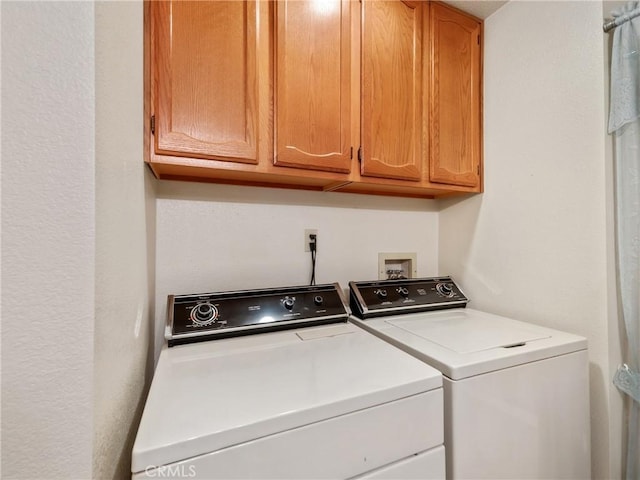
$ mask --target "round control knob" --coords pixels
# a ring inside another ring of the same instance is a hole
[[[379,289],[375,292],[379,299],[383,300],[387,298],[387,291],[384,289]]]
[[[402,297],[407,298],[409,295],[409,290],[405,287],[400,287],[398,288],[397,289],[397,293],[401,295]]]
[[[295,297],[291,297],[287,296],[282,301],[283,306],[288,310],[292,310],[293,307],[295,303]]]
[[[453,296],[453,289],[451,284],[443,283],[439,283],[436,285],[436,289],[438,293],[446,297],[450,297]]]
[[[324,300],[322,296],[318,295],[316,295],[313,300],[315,305],[317,306],[321,306],[322,305]]]
[[[218,315],[218,311],[216,307],[208,302],[204,302],[199,304],[191,310],[191,318],[194,323],[201,326],[208,325],[214,322]]]

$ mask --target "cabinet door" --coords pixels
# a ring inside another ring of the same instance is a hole
[[[275,110],[276,125],[275,136],[275,164],[303,168],[342,172],[349,172],[352,152],[350,141],[351,104],[350,31],[350,0],[283,0],[276,2],[276,25],[275,54],[276,74]]]
[[[430,5],[430,50],[432,61],[431,75],[430,110],[429,114],[430,126],[430,182],[476,187],[480,187],[481,151],[481,23],[470,17],[440,4],[435,3]]]
[[[259,99],[260,83],[270,81],[257,75],[259,55],[268,55],[257,42],[259,28],[258,1],[233,1],[166,1],[150,2],[153,25],[152,45],[154,112],[156,117],[155,136],[155,153],[200,158],[210,158],[250,163],[258,163],[258,141],[260,134]]]
[[[419,181],[421,177],[422,154],[421,147],[421,125],[422,103],[421,84],[422,2],[399,1],[363,0],[362,5],[362,142],[361,175]]]

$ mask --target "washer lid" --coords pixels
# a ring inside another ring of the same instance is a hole
[[[450,379],[457,380],[585,349],[588,342],[583,337],[471,309],[464,308],[360,320],[354,317],[350,320],[439,370]]]
[[[550,338],[550,334],[524,324],[511,322],[499,317],[469,315],[457,310],[442,313],[441,318],[428,322],[417,322],[413,319],[408,319],[401,317],[386,321],[390,324],[458,353],[465,354],[502,347],[506,348],[521,345],[531,341]]]
[[[161,352],[132,453],[132,473],[140,472],[151,466],[161,466],[269,435],[442,387],[442,377],[440,372],[350,323],[331,325],[232,338],[166,348]]]

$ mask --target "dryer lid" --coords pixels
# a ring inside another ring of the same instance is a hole
[[[132,453],[132,473],[142,472],[149,466],[162,466],[321,421],[436,389],[443,385],[440,372],[359,328],[348,323],[338,324],[286,330],[182,345],[162,350],[143,413]]]

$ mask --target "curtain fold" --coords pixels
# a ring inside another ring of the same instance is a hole
[[[620,298],[628,345],[626,363],[619,368],[613,379],[614,384],[629,396],[629,414],[626,475],[626,479],[640,479],[640,16],[616,27],[613,43],[611,69],[611,88],[609,132],[614,134],[615,140],[616,200],[616,238]],[[640,1],[629,2],[623,9],[613,12],[613,16],[622,15],[640,7]]]

